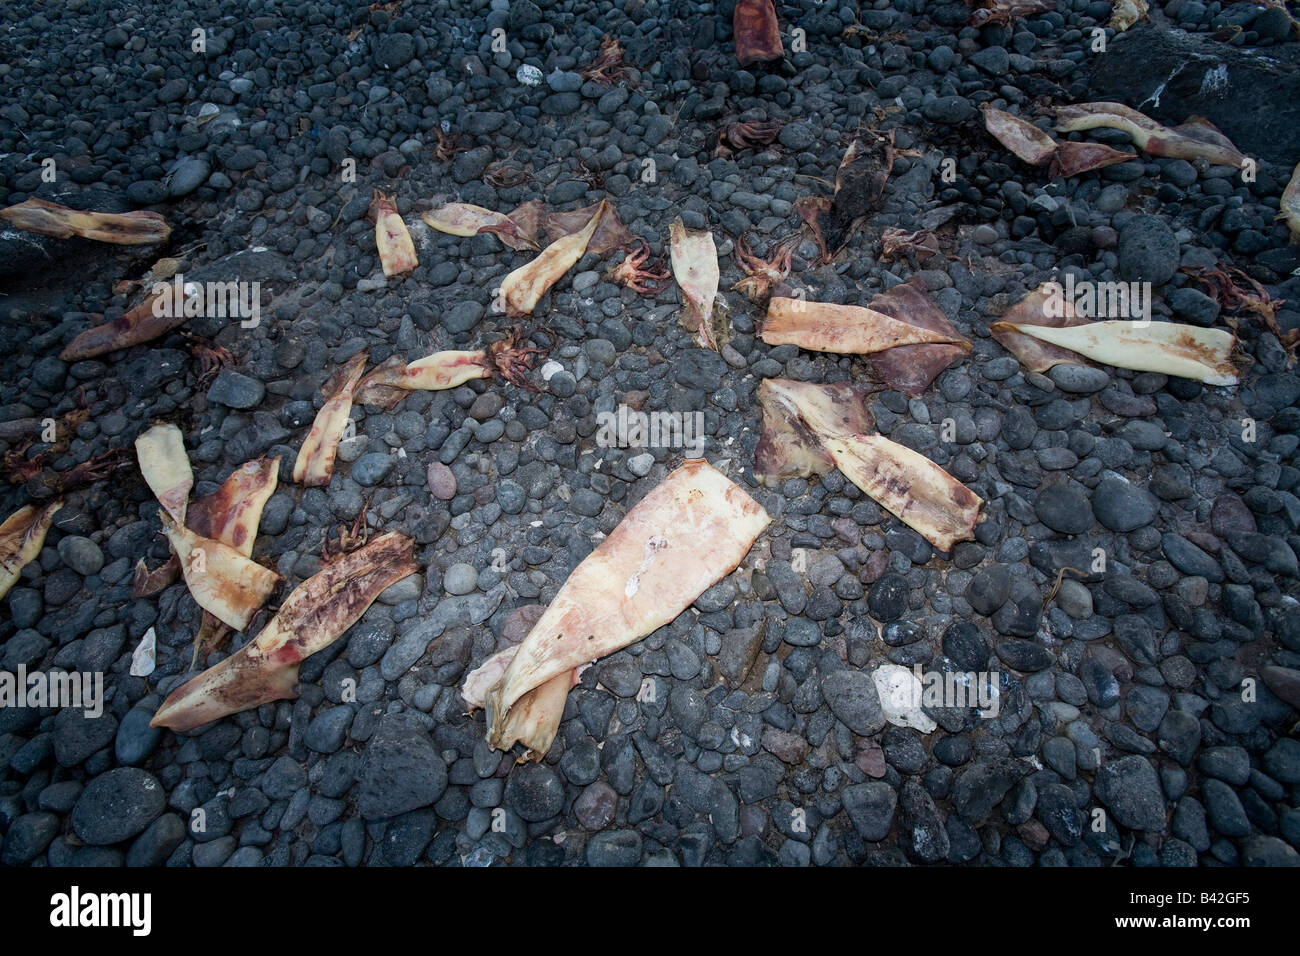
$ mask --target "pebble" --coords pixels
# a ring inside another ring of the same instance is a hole
[[[443,577],[443,586],[450,595],[467,595],[476,590],[478,583],[478,571],[471,565],[461,562],[449,566]]]
[[[422,724],[404,714],[385,714],[367,743],[358,775],[357,805],[360,815],[367,820],[388,818],[435,803],[447,789],[447,768]]]
[[[262,402],[265,395],[265,386],[255,379],[226,367],[221,369],[209,388],[207,395],[209,401],[235,409],[250,409],[258,407]]]
[[[69,535],[59,540],[58,552],[65,564],[74,571],[84,577],[96,574],[102,569],[105,561],[102,550],[91,539],[76,535]]]
[[[1128,829],[1162,833],[1166,825],[1166,813],[1165,802],[1155,770],[1145,756],[1131,755],[1114,760],[1105,761],[1097,772],[1095,788],[1097,797],[1120,825]]]
[[[1150,215],[1136,215],[1120,230],[1118,247],[1119,271],[1120,278],[1129,281],[1141,281],[1150,282],[1157,287],[1163,285],[1172,278],[1179,264],[1179,245],[1172,229],[1162,217]]]
[[[546,765],[530,763],[514,769],[507,781],[505,793],[506,804],[524,820],[533,823],[549,819],[560,812],[564,798],[564,787],[554,771]]]
[[[1034,508],[1035,514],[1041,522],[1051,529],[1062,533],[1075,535],[1084,533],[1093,526],[1093,514],[1087,498],[1079,489],[1068,485],[1055,485],[1040,491],[1035,501]]]
[[[73,830],[84,843],[97,846],[116,844],[132,838],[146,829],[164,810],[168,798],[163,787],[153,775],[135,767],[122,767],[99,775],[87,784],[72,811],[71,818]]]
[[[455,477],[451,469],[446,465],[438,461],[431,461],[427,467],[426,474],[428,486],[431,494],[437,499],[443,501],[450,501],[456,496],[457,486]]]
[[[362,455],[352,463],[350,475],[354,481],[365,487],[372,487],[380,484],[392,472],[397,462],[391,454],[376,452],[371,452]]]
[[[1092,509],[1098,521],[1109,530],[1121,533],[1128,533],[1151,524],[1157,515],[1159,503],[1155,496],[1124,478],[1112,475],[1102,479],[1094,490],[1091,499]]]
[[[868,607],[873,617],[882,622],[894,621],[903,617],[907,610],[908,588],[906,580],[898,574],[886,574],[875,582],[868,593],[867,601]]]
[[[857,734],[869,735],[884,729],[885,719],[874,681],[869,674],[858,671],[837,671],[823,677],[821,685],[822,695],[836,717]]]

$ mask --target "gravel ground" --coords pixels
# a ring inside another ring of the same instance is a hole
[[[303,664],[300,695],[180,736],[147,727],[161,699],[184,679],[199,612],[180,583],[154,598],[130,599],[132,567],[166,560],[155,502],[134,468],[67,494],[43,550],[4,600],[0,669],[104,671],[106,712],[0,709],[0,862],[12,865],[784,864],[1295,865],[1300,844],[1300,747],[1292,733],[1298,715],[1257,680],[1263,666],[1300,667],[1298,577],[1300,382],[1276,337],[1242,318],[1243,383],[1228,389],[1111,368],[1028,373],[988,335],[988,323],[1059,268],[1089,280],[1150,279],[1156,316],[1221,327],[1226,316],[1178,267],[1233,261],[1279,298],[1300,302],[1299,254],[1274,216],[1291,167],[1262,160],[1251,184],[1226,167],[1147,157],[1062,182],[1018,161],[982,132],[980,103],[1032,116],[1037,105],[1088,100],[1090,32],[1109,17],[1109,3],[1058,0],[1058,11],[976,31],[961,2],[779,2],[783,28],[802,27],[808,48],[771,67],[736,68],[729,2],[404,2],[388,10],[304,0],[127,5],[74,0],[0,7],[0,202],[41,194],[105,209],[156,208],[175,226],[165,251],[0,237],[5,266],[0,424],[90,412],[50,461],[57,472],[130,441],[157,418],[181,423],[201,494],[253,456],[284,456],[253,554],[295,584],[317,570],[324,532],[358,517],[414,537],[423,571],[391,588],[343,638]],[[899,160],[880,209],[834,266],[813,266],[814,244],[800,245],[791,278],[813,300],[858,303],[916,273],[975,349],[918,399],[881,391],[871,401],[880,432],[929,456],[987,500],[976,538],[942,556],[835,473],[766,490],[752,481],[759,380],[770,375],[829,383],[865,377],[861,361],[759,342],[755,307],[727,292],[736,334],[726,358],[698,348],[677,324],[678,290],[645,297],[612,284],[590,254],[541,302],[558,370],[537,397],[498,382],[412,395],[390,413],[360,407],[330,487],[304,490],[288,479],[327,374],[364,346],[373,360],[480,346],[507,326],[489,307],[501,277],[530,258],[488,238],[434,234],[416,216],[445,197],[504,210],[534,196],[567,210],[609,197],[630,229],[663,255],[673,217],[718,238],[725,289],[739,279],[728,240],[747,231],[760,250],[798,228],[795,199],[823,193],[855,131],[872,123],[921,155]],[[639,392],[645,409],[704,412],[707,455],[775,516],[744,565],[669,625],[587,671],[546,760],[522,766],[485,746],[482,714],[466,717],[457,686],[673,466],[678,450],[598,448],[595,417]],[[196,318],[187,328],[230,350],[234,360],[208,385],[181,334],[72,365],[56,357],[76,333],[135,304],[113,286],[176,254],[190,276],[264,283],[260,325]],[[933,733],[885,724],[866,675],[881,662],[998,674],[999,716],[935,708]],[[1238,47],[1294,57],[1297,39],[1277,13],[1250,5],[1152,0],[1156,25],[1204,35],[1236,23]],[[365,215],[374,187],[394,193],[421,255],[413,275],[385,282]],[[877,261],[880,229],[945,222],[945,254],[925,264]],[[710,133],[737,118],[785,121],[773,146],[712,159]],[[581,78],[605,33],[621,38],[628,72],[609,86]],[[129,676],[132,649],[151,626],[158,636],[158,667],[148,679]],[[0,490],[3,514],[52,494],[39,478]],[[492,187],[490,165],[504,161],[531,174],[521,185]],[[47,449],[10,425],[0,449],[30,455]],[[1068,577],[1045,615],[1041,606],[1062,566],[1093,569],[1082,582]],[[436,159],[440,129],[468,149]],[[1283,331],[1300,326],[1293,304],[1277,314]],[[190,49],[195,25],[207,29],[205,52]],[[524,64],[541,70],[537,87],[519,81]],[[43,158],[54,157],[57,182],[42,181]]]

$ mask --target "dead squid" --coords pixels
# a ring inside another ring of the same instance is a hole
[[[293,472],[293,481],[308,486],[327,486],[331,479],[338,448],[350,415],[354,393],[368,359],[368,353],[362,352],[349,359],[346,364],[321,387],[327,400],[316,416],[310,431],[296,459]]]
[[[770,486],[790,478],[824,474],[835,466],[859,488],[942,551],[949,552],[956,542],[973,538],[982,499],[923,455],[874,433],[874,420],[866,405],[867,389],[851,384],[820,385],[783,379],[764,379],[757,392],[763,412],[763,430],[756,453],[755,476]]]
[[[74,236],[112,244],[133,245],[151,244],[166,241],[172,231],[162,215],[142,210],[119,214],[79,211],[60,204],[33,197],[0,211],[0,219],[21,230],[60,239]]]
[[[27,505],[12,514],[0,526],[0,599],[4,596],[17,580],[23,568],[39,554],[55,513],[62,507],[62,500],[56,500],[44,506]]]
[[[603,85],[609,85],[623,77],[627,70],[622,66],[624,51],[618,39],[614,36],[606,35],[601,40],[599,51],[592,63],[580,72],[583,79],[595,81]]]
[[[638,237],[626,246],[626,255],[622,262],[609,271],[609,279],[642,295],[656,295],[662,292],[666,286],[657,284],[669,278],[669,273],[666,268],[645,268],[645,264],[650,260],[651,252],[649,245],[644,238]]]
[[[357,388],[355,399],[358,403],[391,409],[411,390],[442,390],[456,387],[471,380],[499,375],[508,382],[529,391],[539,391],[526,378],[536,356],[546,354],[544,349],[519,344],[522,334],[516,329],[502,339],[481,350],[445,350],[409,363],[395,356],[380,364],[363,378]]]
[[[261,458],[244,464],[237,468],[215,492],[196,499],[188,505],[184,519],[187,527],[201,537],[214,539],[234,548],[250,558],[262,510],[277,486],[280,459]],[[137,598],[155,595],[173,583],[180,574],[181,566],[174,553],[167,562],[151,572],[143,560],[137,563],[133,576],[132,597]]]
[[[280,580],[278,574],[254,562],[234,548],[215,540],[197,535],[162,511],[160,515],[164,529],[178,558],[187,587],[198,605],[232,628],[242,630],[248,626],[254,614],[265,602]]]
[[[70,362],[91,358],[153,340],[185,323],[184,302],[175,302],[174,290],[170,285],[154,293],[118,318],[80,333],[60,353],[60,360]],[[186,282],[185,296],[198,287]]]
[[[528,698],[553,681],[557,683],[541,693],[558,699],[561,689],[566,693],[575,669],[632,643],[673,620],[702,593],[736,567],[772,519],[746,492],[702,459],[685,462],[640,501],[598,547],[575,568],[539,620],[503,668],[503,654],[488,660],[492,675],[501,674],[485,691],[481,674],[468,676],[466,697],[480,700],[487,713],[489,745],[505,751],[522,739],[530,743],[532,759],[541,759],[550,743],[541,727],[553,735],[555,702]]]
[[[680,318],[681,326],[696,334],[701,345],[718,352],[723,344],[720,333],[725,327],[725,317],[720,320],[715,317],[715,312],[720,273],[715,243],[711,231],[687,229],[679,216],[670,226],[670,256],[673,274],[681,290],[684,307]]]
[[[189,494],[194,482],[192,470],[185,450],[183,436],[179,428],[173,424],[158,423],[143,433],[134,441],[142,476],[159,502],[177,522],[185,522]]]
[[[769,301],[774,289],[780,286],[789,275],[794,252],[799,240],[797,235],[788,237],[772,246],[767,259],[763,259],[751,251],[745,238],[742,234],[734,241],[734,259],[745,277],[732,286],[732,290],[739,291],[755,304],[764,305]]]
[[[1165,322],[1096,321],[1065,327],[1057,327],[1032,323],[994,323],[990,330],[997,332],[1009,329],[1115,367],[1154,372],[1197,380],[1209,385],[1235,385],[1238,381],[1237,371],[1231,360],[1235,339],[1233,335],[1222,330]]]
[[[1096,102],[1057,107],[1055,111],[1057,119],[1056,130],[1062,134],[1101,127],[1117,129],[1127,133],[1138,147],[1149,155],[1190,160],[1201,158],[1212,164],[1243,167],[1248,160],[1217,127],[1202,117],[1192,117],[1180,126],[1170,129],[1134,109],[1116,102]]]
[[[933,231],[925,229],[910,232],[896,227],[886,227],[881,233],[882,247],[880,261],[891,262],[901,259],[914,257],[922,262],[940,253],[938,238]]]
[[[541,204],[534,200],[520,206],[508,214],[499,213],[482,207],[464,203],[450,203],[421,215],[421,220],[432,228],[448,234],[469,237],[486,232],[494,234],[506,245],[518,251],[526,250],[535,251],[541,249],[537,239]]]
[[[277,488],[280,458],[274,459],[263,458],[248,462],[237,468],[215,492],[196,501],[190,508],[187,526],[198,535],[228,545],[250,559],[264,507]],[[191,668],[197,666],[211,652],[221,646],[232,631],[230,627],[205,609],[194,641]]]
[[[1230,266],[1225,269],[1206,269],[1199,267],[1184,267],[1183,271],[1208,287],[1211,295],[1224,309],[1234,313],[1249,312],[1259,317],[1267,329],[1280,341],[1287,353],[1289,366],[1295,363],[1300,345],[1300,330],[1293,329],[1284,332],[1279,325],[1277,314],[1279,309],[1288,300],[1272,298],[1264,286],[1239,268]],[[1230,318],[1226,321],[1236,331],[1235,319]]]
[[[773,0],[736,0],[733,17],[733,29],[737,60],[742,67],[755,62],[764,62],[783,58],[784,50]]]
[[[896,149],[892,130],[888,136],[878,136],[873,146],[864,147],[859,140],[854,140],[847,149],[837,169],[832,197],[804,197],[796,201],[796,210],[809,228],[821,252],[821,263],[830,262],[840,253],[868,216],[877,210],[896,158],[900,156],[917,156],[916,151]]]
[[[809,350],[842,354],[872,355],[872,366],[887,384],[915,398],[944,370],[972,349],[970,342],[960,335],[930,298],[918,276],[875,297],[868,307],[824,303],[772,296],[760,337],[769,345],[794,344]]]
[[[531,314],[542,295],[564,275],[584,254],[608,206],[607,201],[602,201],[583,229],[558,239],[550,244],[532,261],[507,275],[499,288],[509,315],[522,316]]]
[[[1059,143],[1046,133],[1024,119],[984,104],[983,109],[986,130],[1019,158],[1032,165],[1051,164],[1050,175],[1068,177],[1135,158],[1134,154],[1126,153],[1101,144],[1065,141]]]
[[[782,122],[749,121],[731,123],[723,127],[717,134],[717,144],[713,152],[714,158],[730,158],[735,154],[747,149],[767,146],[773,142],[785,126]]]
[[[384,275],[389,278],[413,271],[418,265],[418,259],[407,227],[397,211],[393,198],[375,189],[369,212],[375,223],[375,240]]]
[[[294,697],[301,661],[331,644],[356,622],[383,590],[417,570],[411,539],[390,531],[328,565],[294,589],[275,616],[252,642],[172,692],[154,716],[150,725],[182,732],[217,719],[273,701]]]

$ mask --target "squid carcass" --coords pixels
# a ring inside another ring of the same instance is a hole
[[[154,292],[140,303],[116,319],[89,329],[76,336],[60,353],[60,360],[70,362],[91,358],[153,340],[185,323],[184,300],[176,302],[170,286],[163,290]]]
[[[1057,107],[1055,111],[1057,118],[1056,130],[1061,133],[1080,131],[1101,127],[1118,129],[1126,132],[1140,149],[1152,156],[1187,159],[1203,158],[1212,164],[1243,167],[1248,160],[1218,128],[1202,117],[1192,117],[1180,126],[1171,129],[1123,104],[1112,102],[1095,102]]]
[[[956,542],[973,539],[982,500],[975,493],[923,455],[879,435],[859,435],[824,439],[824,444],[841,472],[878,503],[923,536],[940,551],[949,552]]]
[[[277,488],[280,458],[272,459],[264,458],[248,462],[236,469],[216,492],[201,499],[191,507],[187,525],[197,534],[226,544],[250,558],[264,506]],[[205,609],[194,643],[191,668],[205,659],[207,654],[220,647],[231,632],[230,628]]]
[[[948,341],[940,343],[901,345],[873,355],[870,360],[873,372],[887,386],[913,398],[921,396],[941,373],[972,351],[972,344],[959,334],[951,322],[930,296],[921,277],[916,275],[911,280],[897,285],[874,297],[869,304],[870,308],[891,318],[945,337]]]
[[[355,402],[391,409],[411,390],[442,390],[456,387],[476,378],[492,378],[495,373],[518,387],[533,391],[538,390],[526,380],[526,374],[532,367],[533,357],[545,353],[543,349],[518,344],[520,335],[515,332],[481,350],[444,350],[409,363],[404,362],[399,356],[393,356],[365,375],[355,391]]]
[[[1029,122],[1008,112],[997,109],[986,103],[981,106],[986,130],[1020,159],[1032,165],[1043,165],[1049,162],[1055,154],[1058,145],[1052,137]]]
[[[809,228],[820,251],[820,262],[827,263],[833,261],[867,220],[878,210],[896,159],[901,156],[920,156],[915,150],[899,150],[894,143],[894,130],[887,135],[876,135],[865,143],[857,138],[847,148],[836,171],[833,196],[801,197],[795,204],[796,211]]]
[[[846,354],[870,354],[874,372],[883,383],[911,397],[919,397],[939,374],[972,350],[970,342],[960,335],[929,295],[919,276],[875,296],[868,307],[829,304],[774,296],[770,301],[761,335],[766,344],[795,344],[810,350]]]
[[[41,507],[29,504],[14,513],[0,525],[0,599],[4,596],[17,580],[23,567],[32,561],[40,552],[54,515],[63,506],[60,499]]]
[[[540,223],[541,204],[535,200],[524,204],[507,215],[472,204],[450,203],[421,215],[422,221],[436,230],[452,235],[471,237],[485,232],[494,234],[505,244],[515,250],[539,250],[537,234]]]
[[[1227,331],[1175,323],[1143,321],[1138,322],[1113,320],[1093,322],[1062,328],[1033,324],[1013,325],[1010,329],[1108,365],[1140,371],[1148,371],[1197,380],[1210,385],[1235,385],[1238,381],[1237,371],[1231,359],[1235,338]],[[996,323],[991,327],[994,332],[1002,331],[1009,323]]]
[[[251,560],[235,548],[212,539],[200,536],[173,520],[164,510],[160,514],[165,531],[180,562],[182,573],[191,594],[199,605],[222,622],[237,630],[245,629],[256,612],[265,602],[280,580],[279,575]]]
[[[353,402],[354,394],[368,360],[368,353],[362,352],[349,359],[341,369],[327,380],[321,389],[327,400],[315,417],[310,431],[296,459],[293,472],[293,481],[308,486],[327,486],[331,480],[338,448],[348,421]]]
[[[250,558],[263,507],[277,487],[280,459],[261,458],[244,464],[233,472],[217,491],[197,499],[188,506],[185,519],[186,526],[200,536],[220,541]],[[169,561],[153,572],[149,572],[142,559],[134,571],[132,596],[138,598],[158,593],[173,582],[180,573],[180,564],[174,554]]]
[[[870,308],[851,305],[841,305],[774,296],[770,301],[762,332],[762,340],[769,345],[794,344],[811,351],[845,354],[870,354],[906,345],[927,344],[952,344],[964,340],[959,336],[918,326]]]
[[[151,244],[165,241],[170,236],[171,228],[160,214],[148,211],[136,211],[120,214],[79,211],[60,204],[33,197],[0,211],[0,219],[21,230],[56,238],[68,238],[74,236],[113,244],[132,245]]]
[[[737,0],[734,7],[733,28],[737,59],[741,67],[753,62],[769,61],[782,58],[784,50],[773,0]]]
[[[632,509],[618,526],[571,574],[496,681],[480,695],[488,717],[488,744],[506,750],[522,737],[533,737],[524,716],[532,711],[525,697],[553,680],[571,681],[574,669],[628,645],[673,620],[702,593],[737,566],[772,519],[748,494],[703,460],[691,460],[679,467]],[[535,760],[545,755],[534,748]]]
[[[185,522],[189,494],[194,482],[192,471],[185,449],[182,432],[175,424],[158,423],[137,437],[135,445],[142,475],[159,502],[177,522]]]
[[[1066,327],[1086,324],[1089,320],[1076,315],[1073,303],[1065,296],[1060,283],[1046,282],[1017,302],[1000,320],[990,326],[992,337],[1012,353],[1025,368],[1040,374],[1059,364],[1086,365],[1087,361],[1077,353],[1049,343],[1023,331],[1022,326],[1029,324],[1043,326]]]
[[[607,201],[602,201],[584,228],[552,242],[532,261],[507,275],[500,288],[508,314],[522,316],[531,314],[541,296],[581,259],[608,206]]]
[[[1072,176],[1136,158],[1132,155],[1102,144],[1065,141],[1058,142],[1028,121],[985,104],[983,108],[986,129],[1019,158],[1032,165],[1051,164],[1051,175],[1056,176]]]
[[[173,691],[151,720],[151,727],[168,727],[180,733],[216,719],[272,701],[294,697],[300,663],[336,640],[363,615],[381,591],[419,569],[413,554],[413,540],[391,531],[329,564],[297,587],[257,637],[233,654]]]
[[[418,259],[409,233],[396,208],[393,198],[375,189],[370,209],[375,225],[375,240],[385,278],[413,271],[418,265]]]
[[[703,345],[716,351],[722,348],[713,331],[714,320],[713,315],[720,278],[720,271],[715,243],[711,231],[687,229],[679,216],[670,226],[670,257],[673,274],[681,290],[684,306],[680,324],[689,331],[697,332]]]
[[[821,385],[782,379],[764,379],[757,392],[763,412],[763,430],[756,453],[755,477],[772,486],[788,478],[826,474],[834,465],[859,488],[942,551],[949,551],[956,542],[973,538],[982,499],[925,456],[874,433],[874,421],[866,404],[867,390],[861,386],[848,384]]]

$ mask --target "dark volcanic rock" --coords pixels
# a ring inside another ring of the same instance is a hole
[[[1107,807],[1120,825],[1129,829],[1156,832],[1164,831],[1166,823],[1166,811],[1164,798],[1156,772],[1148,760],[1138,754],[1103,763],[1096,776],[1096,791],[1098,799]]]
[[[142,832],[166,807],[166,795],[160,782],[148,772],[135,768],[119,768],[97,777],[88,784],[78,799],[71,816],[73,829],[85,843],[93,845],[109,845],[131,838]]]
[[[358,809],[362,817],[370,820],[391,817],[435,803],[447,789],[447,774],[445,765],[423,725],[408,715],[384,715],[367,744],[359,774]]]

